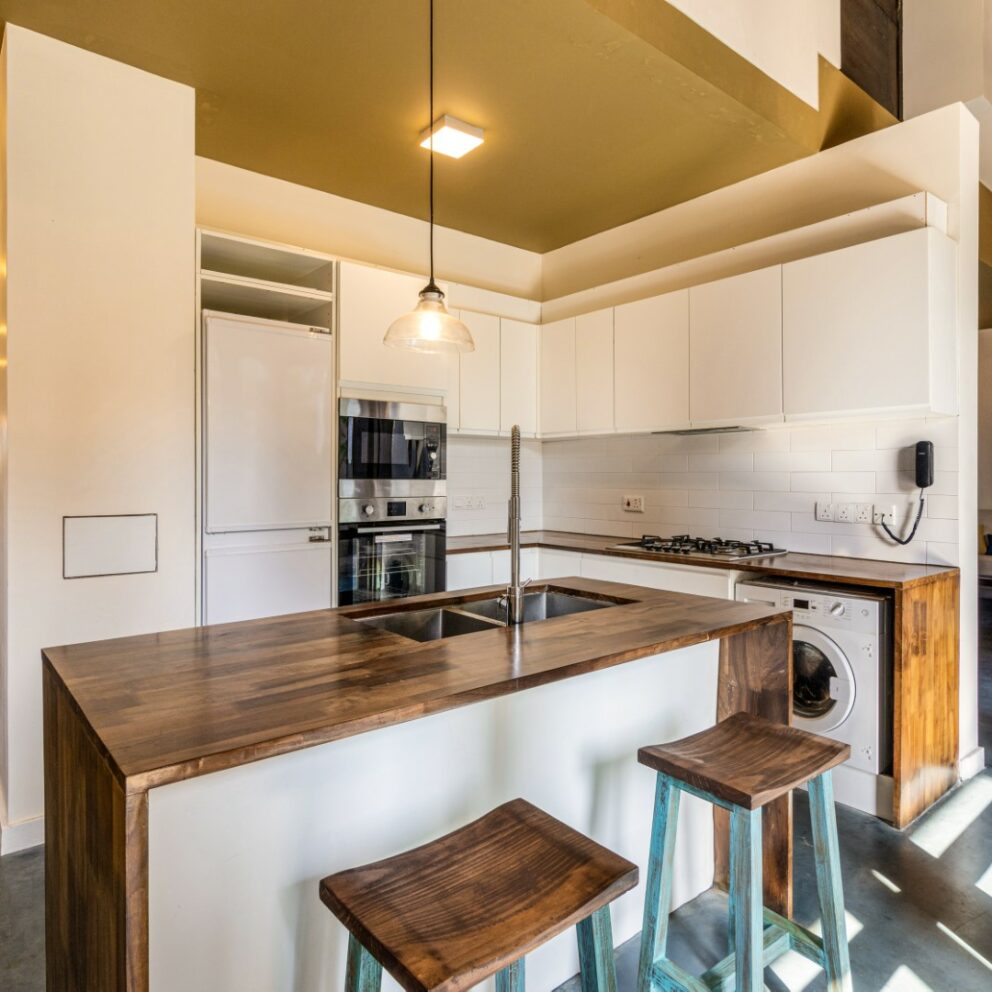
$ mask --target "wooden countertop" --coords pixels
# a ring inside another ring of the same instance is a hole
[[[440,604],[451,605],[495,595],[500,589],[445,593],[404,600],[46,649],[43,661],[83,719],[116,779],[131,793],[479,701],[785,620],[789,615],[758,606],[587,579],[571,578],[533,584],[535,589],[550,588],[622,601],[624,605],[527,624],[517,629],[496,628],[423,644],[355,621],[353,617]]]
[[[904,589],[924,584],[957,572],[957,568],[946,566],[933,566],[791,552],[769,559],[745,562],[705,561],[674,555],[661,555],[649,552],[614,550],[612,546],[632,539],[628,538],[549,531],[532,531],[521,534],[522,547],[541,547],[566,551],[592,553],[686,566],[759,572],[763,574],[843,584],[891,589]],[[451,554],[508,549],[505,533],[448,537],[447,552]]]

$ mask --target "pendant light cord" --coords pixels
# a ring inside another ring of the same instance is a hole
[[[435,157],[434,144],[434,136],[432,132],[429,152],[430,156],[429,171],[429,248],[430,270],[429,286],[437,291],[434,279],[434,161]],[[433,129],[434,119],[434,0],[429,0],[430,13],[429,18],[429,105],[430,121],[429,126]]]

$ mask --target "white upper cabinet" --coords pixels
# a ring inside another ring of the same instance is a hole
[[[577,317],[575,321],[575,358],[577,410],[576,414],[577,430],[581,433],[605,433],[614,431],[614,309],[607,308]]]
[[[688,427],[689,421],[689,290],[682,290],[636,302],[617,306],[614,312],[614,387],[615,425],[617,431],[646,431]]]
[[[825,418],[891,411],[956,414],[956,330],[955,243],[932,227],[920,229],[789,263],[783,267],[784,401],[786,419]]]
[[[507,433],[514,424],[519,424],[522,433],[529,436],[535,436],[537,432],[538,408],[537,396],[538,388],[539,325],[500,318],[500,430]]]
[[[574,434],[577,428],[576,409],[576,322],[573,317],[542,325],[540,333],[540,429],[542,436],[550,436]]]
[[[700,427],[768,423],[783,420],[782,345],[782,267],[778,265],[697,286],[689,290],[690,365],[689,390],[691,424]]]
[[[500,426],[500,319],[493,315],[462,311],[459,315],[471,332],[476,350],[452,357],[459,366],[459,399],[457,424],[452,418],[449,388],[449,425],[452,429],[473,432],[497,434]]]
[[[340,376],[342,381],[447,392],[450,361],[445,354],[422,354],[403,349],[388,348],[383,343],[383,337],[391,323],[414,308],[420,291],[426,283],[426,277],[409,275],[348,262],[341,262],[339,276],[339,348]]]

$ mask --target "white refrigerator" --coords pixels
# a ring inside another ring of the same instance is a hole
[[[336,424],[334,414],[334,351],[332,334],[325,328],[205,311],[203,318],[203,623],[212,624],[331,607],[334,521],[333,457]]]

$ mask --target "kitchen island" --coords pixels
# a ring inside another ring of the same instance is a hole
[[[49,992],[323,990],[342,986],[345,939],[318,902],[316,880],[334,870],[387,855],[446,831],[519,794],[643,865],[647,851],[653,775],[636,764],[636,746],[685,736],[741,709],[787,723],[791,709],[790,616],[764,607],[572,577],[530,588],[535,605],[545,592],[549,618],[510,628],[478,622],[498,589],[474,590],[50,649],[44,652],[46,804],[46,919]],[[696,802],[683,810],[676,902],[684,902],[726,873],[708,806]],[[765,810],[765,901],[787,911],[791,898],[791,807],[786,799]],[[402,635],[385,614],[451,607],[451,635],[427,641]],[[555,985],[576,971],[572,944],[553,940],[529,965],[533,989]],[[641,892],[637,889],[613,908],[618,943],[639,930]],[[582,598],[584,611],[554,616],[552,598]]]

